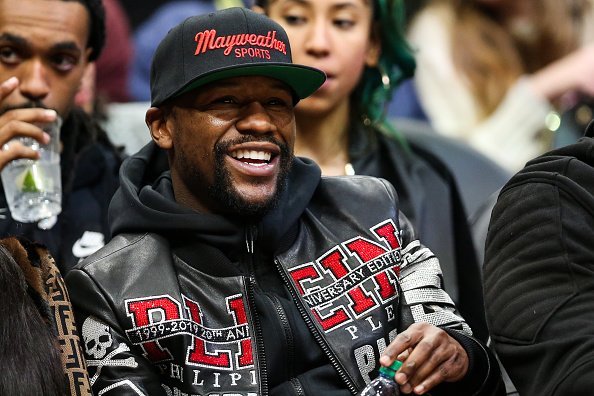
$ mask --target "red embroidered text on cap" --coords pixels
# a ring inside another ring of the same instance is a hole
[[[286,45],[283,41],[276,39],[277,31],[269,31],[266,36],[253,34],[240,34],[217,37],[217,32],[213,28],[196,34],[194,40],[197,44],[195,54],[197,56],[210,50],[225,48],[224,54],[229,55],[235,46],[244,46],[248,44],[257,47],[274,49],[286,55]]]

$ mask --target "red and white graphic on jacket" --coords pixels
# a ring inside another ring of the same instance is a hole
[[[399,233],[392,220],[387,220],[369,229],[377,240],[373,241],[360,236],[353,238],[334,247],[313,262],[306,263],[292,268],[289,272],[300,293],[325,332],[329,332],[365,315],[387,302],[397,297],[396,284],[401,262]]]
[[[254,365],[252,345],[252,338],[253,334],[248,321],[245,301],[240,293],[226,298],[225,303],[229,326],[216,328],[207,327],[209,313],[201,308],[200,303],[182,295],[183,302],[177,301],[169,295],[155,296],[126,300],[126,310],[134,326],[125,333],[132,344],[141,345],[148,359],[154,363],[174,360],[171,352],[162,345],[162,340],[176,336],[192,336],[192,341],[186,352],[185,363],[189,365],[220,370],[236,370],[250,368]]]

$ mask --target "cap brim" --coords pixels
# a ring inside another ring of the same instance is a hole
[[[273,78],[281,81],[287,84],[295,93],[299,99],[303,99],[309,96],[313,93],[323,84],[326,79],[325,73],[320,70],[308,66],[282,63],[263,63],[259,64],[243,64],[231,66],[221,69],[215,70],[196,79],[190,82],[176,92],[168,97],[173,98],[207,84],[224,79],[243,76],[264,76]]]

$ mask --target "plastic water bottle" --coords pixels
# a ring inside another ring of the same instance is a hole
[[[388,367],[382,366],[379,370],[379,376],[370,382],[363,390],[359,396],[400,396],[399,385],[394,381],[394,376],[397,370],[402,366],[402,362],[396,360]]]

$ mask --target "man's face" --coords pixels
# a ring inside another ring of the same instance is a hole
[[[171,142],[169,149],[172,177],[177,200],[199,211],[254,216],[259,216],[272,207],[285,182],[292,158],[295,135],[295,125],[292,92],[286,85],[272,78],[251,76],[232,78],[216,82],[187,93],[174,101],[166,123]]]
[[[86,46],[89,33],[89,15],[83,5],[77,2],[38,0],[0,0],[0,81],[4,81],[13,76],[19,79],[20,85],[10,96],[0,103],[0,113],[14,107],[45,107],[54,109],[65,118],[72,106],[76,92],[80,84],[90,51]]]

